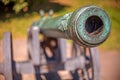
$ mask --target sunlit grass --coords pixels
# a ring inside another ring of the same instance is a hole
[[[106,42],[101,46],[99,47],[103,49],[114,50],[119,50],[120,48],[120,14],[119,16],[120,9],[115,8],[111,8],[108,7],[104,9],[109,13],[111,20],[112,24],[112,28],[110,36]]]
[[[3,33],[9,31],[11,31],[13,35],[14,38],[18,38],[27,36],[27,29],[29,28],[33,21],[37,20],[41,17],[37,14],[35,15],[26,15],[22,17],[17,17],[9,19],[5,21],[0,21],[0,38],[4,37],[3,36]]]

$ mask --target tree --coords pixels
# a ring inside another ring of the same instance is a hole
[[[34,4],[38,3],[36,4],[42,3],[48,0],[0,0],[0,2],[4,3],[4,5],[7,5],[11,3],[11,2],[15,4],[13,5],[12,9],[16,12],[14,13],[19,13],[23,8],[23,11],[27,11],[29,4],[32,4],[30,3]]]
[[[13,8],[13,9],[15,12],[16,13],[20,12],[23,8],[28,6],[28,2],[27,2],[24,0],[0,0],[0,1],[4,3],[4,5],[7,5],[12,2],[14,3]]]

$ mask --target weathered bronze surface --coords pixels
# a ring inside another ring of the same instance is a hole
[[[73,12],[66,14],[63,16],[58,17],[54,18],[50,17],[50,15],[47,19],[45,16],[42,16],[42,19],[38,21],[33,23],[32,26],[35,27],[39,27],[40,31],[45,35],[51,37],[64,38],[71,39],[78,44],[85,47],[93,47],[97,46],[102,43],[108,38],[111,28],[111,24],[110,19],[106,12],[102,9],[96,6],[92,6],[94,5],[90,6],[86,6],[76,10]]]

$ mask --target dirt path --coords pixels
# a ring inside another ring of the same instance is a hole
[[[106,52],[100,51],[100,55],[101,69],[101,80],[120,80],[120,52],[114,51],[108,52],[110,51]]]
[[[120,80],[120,52],[114,51],[100,51],[100,55],[99,53],[100,57],[101,67],[101,79],[99,80]],[[27,49],[26,40],[24,39],[17,39],[13,41],[14,44],[13,47],[15,55],[14,53],[14,59],[18,61],[25,60],[27,55]],[[1,59],[2,54],[1,56],[2,52],[2,49],[1,48],[2,42],[0,42],[0,62],[2,58]],[[1,77],[0,79],[1,80]]]

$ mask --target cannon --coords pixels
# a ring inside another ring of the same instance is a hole
[[[48,17],[44,16],[44,11],[40,10],[41,18],[41,19],[32,23],[32,24],[28,30],[28,43],[27,41],[28,48],[29,60],[21,62],[17,62],[13,60],[12,41],[12,36],[10,32],[6,32],[4,35],[3,44],[3,51],[4,55],[3,63],[0,63],[0,73],[1,73],[5,76],[5,80],[22,80],[22,74],[35,74],[36,78],[36,80],[84,80],[100,80],[100,68],[99,57],[97,47],[98,46],[104,42],[108,37],[110,33],[111,29],[111,24],[110,19],[106,12],[102,9],[96,6],[92,5],[88,6],[86,6],[76,10],[73,12],[58,17],[52,18],[53,11],[50,11],[49,15]],[[60,71],[68,71],[70,75],[70,77],[67,76],[69,75],[59,75]],[[72,40],[70,41],[66,40],[68,39]]]
[[[88,6],[81,8],[73,12],[66,14],[63,16],[58,17],[54,18],[50,17],[49,18],[45,18],[44,15],[41,20],[41,21],[36,22],[32,24],[33,28],[34,26],[40,28],[41,31],[44,35],[52,37],[60,38],[64,38],[71,39],[78,44],[85,47],[93,47],[97,46],[105,41],[109,35],[111,29],[110,28],[111,25],[110,20],[108,16],[105,11],[98,7],[94,6]]]

